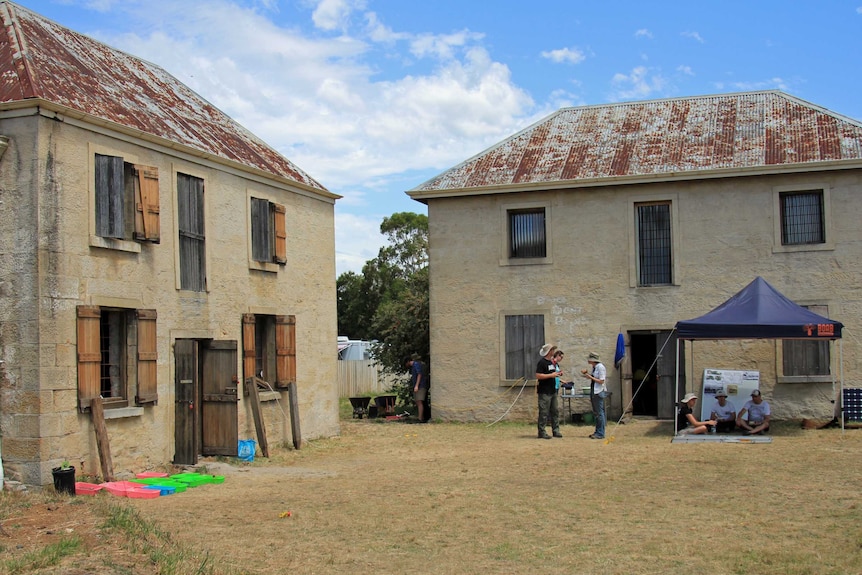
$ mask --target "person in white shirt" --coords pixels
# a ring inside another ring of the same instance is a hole
[[[733,403],[727,400],[727,394],[723,389],[719,389],[715,394],[715,402],[711,410],[710,418],[716,421],[716,432],[720,432],[725,433],[734,431],[736,427],[736,419],[737,415],[736,408]]]
[[[606,418],[605,399],[608,395],[607,389],[605,384],[606,376],[606,368],[600,361],[598,353],[589,353],[587,360],[591,367],[591,373],[587,370],[582,370],[582,376],[592,381],[590,398],[595,420],[595,432],[589,436],[592,439],[605,439]]]
[[[737,417],[736,425],[743,429],[743,435],[754,435],[763,433],[769,431],[769,427],[771,415],[770,405],[762,398],[760,390],[756,389],[751,394],[751,400],[747,401]]]

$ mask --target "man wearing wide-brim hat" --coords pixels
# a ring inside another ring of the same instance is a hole
[[[736,427],[736,420],[737,414],[735,405],[727,399],[727,393],[723,388],[719,388],[714,395],[716,400],[711,409],[710,418],[716,421],[716,432],[723,433],[733,432]]]
[[[544,344],[539,351],[541,358],[537,364],[535,376],[537,380],[538,412],[538,439],[551,439],[546,430],[546,422],[550,419],[553,437],[562,437],[559,425],[559,404],[556,381],[562,374],[559,368],[552,360],[554,353],[557,349],[556,345]]]
[[[605,384],[606,376],[606,367],[601,363],[598,353],[592,352],[588,355],[587,360],[591,367],[590,371],[586,369],[582,370],[582,376],[592,381],[590,397],[592,408],[595,420],[595,432],[589,436],[592,439],[604,439],[606,428],[606,419],[605,398],[609,395]]]

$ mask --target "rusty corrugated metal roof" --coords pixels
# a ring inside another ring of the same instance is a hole
[[[694,174],[726,176],[735,171],[749,172],[796,166],[862,160],[862,124],[778,91],[765,91],[580,107],[564,108],[474,157],[407,192],[416,199],[444,196],[449,192],[466,192],[493,189],[509,190],[537,188],[547,184],[572,185],[653,178],[670,178]]]
[[[161,68],[61,26],[31,11],[10,2],[0,1],[3,29],[0,39],[0,107],[29,99],[39,99],[138,131],[189,147],[214,156],[290,180],[335,199],[320,183]]]

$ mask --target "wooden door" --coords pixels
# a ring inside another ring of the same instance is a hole
[[[685,362],[684,345],[680,345],[679,374],[678,389],[674,390],[674,383],[677,378],[676,356],[677,352],[677,336],[675,331],[663,331],[657,334],[657,348],[660,352],[656,363],[657,377],[657,414],[659,419],[674,419],[676,415],[676,402],[682,398],[685,387]]]
[[[238,381],[237,372],[238,360],[237,341],[207,341],[201,348],[202,363],[201,400],[200,418],[201,422],[202,455],[237,455],[238,438],[237,404],[238,400],[237,387]]]
[[[198,447],[196,417],[198,412],[196,402],[199,392],[198,345],[196,341],[191,339],[177,339],[174,344],[175,368],[175,448],[174,463],[180,465],[192,465],[197,463]]]

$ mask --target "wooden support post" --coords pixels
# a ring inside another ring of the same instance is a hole
[[[294,448],[298,450],[301,448],[302,442],[300,427],[300,420],[297,393],[297,385],[294,381],[288,384],[288,390],[289,408],[293,441]]]
[[[91,416],[93,421],[102,474],[105,482],[113,481],[113,467],[108,435],[105,422],[103,405],[101,397],[92,398],[90,405],[91,411]]]
[[[257,377],[251,377],[246,379],[246,391],[248,392],[258,440],[258,444],[264,457],[269,457],[268,443],[266,435],[266,431],[262,416]]]

